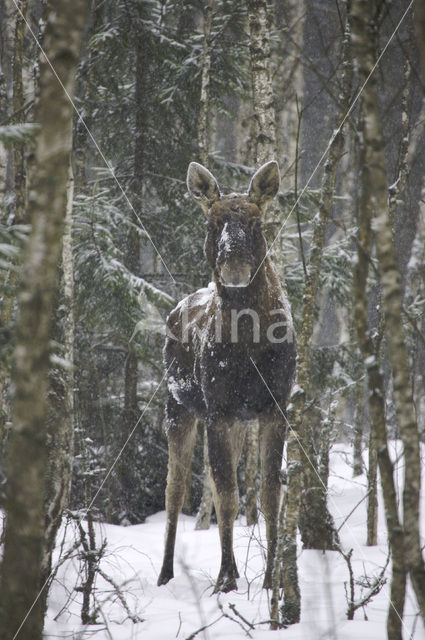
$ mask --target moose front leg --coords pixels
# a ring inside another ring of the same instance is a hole
[[[260,491],[261,507],[266,523],[267,551],[266,570],[263,584],[263,588],[272,588],[272,575],[277,543],[277,528],[281,489],[281,482],[280,475],[285,435],[285,426],[284,419],[281,414],[277,413],[263,415],[260,419],[260,450],[261,472],[261,487]]]
[[[209,456],[213,482],[213,491],[214,503],[218,520],[221,546],[221,565],[214,592],[226,592],[237,589],[236,579],[239,577],[233,553],[233,526],[238,510],[237,466],[242,449],[246,427],[241,422],[221,421],[209,421],[207,425]]]
[[[173,569],[174,550],[178,516],[183,504],[187,476],[193,453],[196,435],[196,420],[180,405],[170,396],[167,406],[167,422],[168,452],[169,456],[166,495],[167,524],[164,555],[162,568],[157,582],[158,586],[166,584],[174,576]]]

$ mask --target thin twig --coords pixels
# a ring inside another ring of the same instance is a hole
[[[224,617],[225,617],[225,614],[221,614],[216,620],[199,628],[195,631],[189,636],[187,636],[185,640],[193,640],[198,634],[217,623],[220,620]]]
[[[363,501],[368,497],[371,492],[370,488],[365,494],[353,508],[350,512],[345,518],[342,523],[337,530],[337,534],[338,533],[348,520],[351,516],[356,510]]]
[[[252,629],[254,629],[254,625],[243,617],[236,608],[234,604],[230,603],[228,605],[229,607],[235,614],[237,616],[246,624]]]

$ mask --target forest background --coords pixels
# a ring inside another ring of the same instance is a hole
[[[208,284],[211,275],[203,257],[205,218],[186,193],[186,166],[194,159],[207,165],[227,191],[244,190],[258,164],[273,158],[280,164],[282,181],[277,203],[264,224],[275,263],[286,285],[301,343],[297,387],[291,419],[313,463],[313,471],[288,475],[288,496],[303,494],[300,514],[288,498],[289,515],[295,515],[306,548],[334,548],[333,528],[325,501],[330,448],[335,441],[354,443],[354,475],[362,472],[362,450],[368,449],[368,543],[376,543],[377,465],[390,462],[379,456],[387,440],[403,439],[413,493],[420,491],[419,442],[425,435],[424,202],[425,136],[422,10],[407,1],[79,1],[64,26],[76,23],[81,34],[68,44],[74,54],[75,89],[70,78],[68,109],[72,98],[72,171],[58,170],[63,194],[59,289],[53,283],[48,329],[48,413],[39,410],[43,426],[27,448],[28,459],[6,465],[7,455],[13,459],[14,401],[19,395],[19,380],[13,372],[26,335],[33,345],[38,341],[34,320],[34,306],[26,333],[16,325],[20,281],[37,185],[39,123],[55,121],[63,96],[55,98],[43,83],[46,61],[40,58],[40,46],[55,54],[46,16],[64,11],[64,2],[0,0],[1,502],[13,512],[13,477],[36,457],[35,441],[45,451],[41,468],[47,468],[47,486],[36,485],[46,516],[38,535],[43,541],[41,584],[50,576],[52,546],[65,506],[72,517],[87,517],[115,524],[137,524],[163,508],[168,455],[163,423],[166,386],[163,384],[162,348],[165,316],[185,294]],[[240,470],[241,511],[255,522],[256,438],[249,439]],[[415,537],[413,558],[399,558],[405,573],[418,568],[418,601],[425,598],[416,495],[405,496],[405,524]],[[202,424],[183,510],[195,515],[204,496]],[[293,461],[303,461],[303,452],[291,438],[287,450]],[[379,468],[391,494],[391,470]],[[292,609],[280,612],[286,622],[297,619]],[[295,539],[287,518],[286,541]],[[35,325],[43,325],[43,304]],[[34,394],[39,383],[36,374],[31,379]],[[26,402],[30,430],[32,405]]]

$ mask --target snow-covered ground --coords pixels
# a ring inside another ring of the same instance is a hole
[[[126,527],[107,525],[96,525],[97,540],[107,539],[107,545],[100,569],[120,587],[131,614],[144,619],[140,622],[131,622],[112,585],[98,575],[96,582],[96,598],[99,608],[97,625],[80,625],[82,593],[75,590],[78,566],[75,558],[61,565],[51,591],[45,631],[47,638],[95,638],[99,640],[164,640],[193,638],[197,630],[206,625],[213,624],[195,636],[199,639],[233,639],[250,637],[256,640],[279,638],[286,640],[384,640],[386,636],[385,626],[389,597],[389,582],[365,609],[356,611],[353,622],[346,619],[347,604],[345,591],[349,578],[346,562],[338,552],[303,551],[299,545],[299,575],[302,598],[301,622],[289,628],[276,631],[269,631],[269,593],[261,588],[264,559],[265,533],[263,523],[253,528],[247,528],[241,518],[235,525],[235,553],[240,575],[238,591],[217,596],[212,594],[213,586],[219,567],[220,551],[217,526],[213,525],[209,531],[194,531],[194,517],[180,515],[176,551],[175,578],[167,586],[157,587],[156,580],[161,564],[166,514],[162,512],[149,518],[144,524]],[[378,547],[365,547],[366,525],[365,476],[352,479],[351,452],[348,445],[335,445],[332,451],[329,502],[337,527],[341,526],[340,535],[344,550],[353,549],[352,564],[356,579],[378,576],[387,559],[386,534],[381,495],[379,501]],[[418,608],[409,584],[404,617],[404,639],[425,640],[425,631],[417,612]],[[68,529],[62,553],[74,542],[74,532]],[[356,584],[356,598],[360,598],[366,591]],[[400,453],[401,445],[394,442],[393,455]],[[399,469],[398,482],[401,488],[402,469]]]

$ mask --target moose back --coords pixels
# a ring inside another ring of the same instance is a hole
[[[203,419],[206,425],[214,501],[219,527],[222,557],[215,591],[229,591],[237,588],[236,579],[238,575],[233,553],[233,525],[238,509],[237,465],[241,454],[248,421],[258,417],[260,426],[261,506],[266,523],[267,557],[263,587],[270,588],[277,535],[277,523],[280,494],[280,473],[285,433],[284,412],[294,377],[296,357],[295,335],[289,305],[268,254],[262,227],[265,206],[277,195],[280,180],[277,162],[271,161],[261,167],[252,178],[247,193],[222,195],[214,176],[203,166],[193,162],[189,165],[187,183],[190,194],[202,207],[207,217],[208,227],[204,250],[206,259],[212,268],[213,280],[207,289],[201,289],[182,300],[168,317],[164,358],[168,382],[167,427],[169,454],[166,496],[167,526],[163,564],[157,585],[166,584],[173,576],[173,558],[178,515],[182,507],[187,476],[194,447],[197,418]]]

